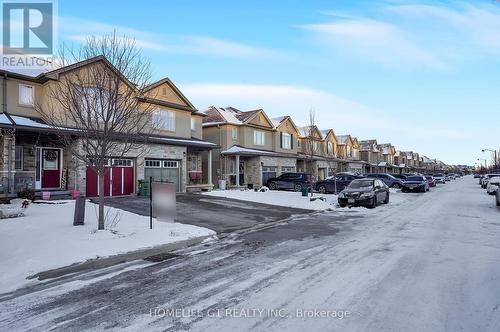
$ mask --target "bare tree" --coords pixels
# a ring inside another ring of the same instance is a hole
[[[109,157],[121,158],[132,150],[138,151],[141,143],[145,142],[149,134],[154,132],[156,126],[152,123],[153,111],[151,105],[144,102],[143,89],[149,84],[151,75],[149,62],[143,58],[141,51],[137,48],[134,40],[126,37],[118,37],[115,33],[102,37],[91,37],[77,49],[65,47],[61,49],[58,59],[65,71],[56,70],[51,73],[56,75],[56,80],[47,85],[47,100],[43,103],[37,103],[35,107],[45,122],[56,130],[62,143],[74,157],[96,171],[99,181],[99,199],[98,230],[104,230],[104,174],[108,171]],[[74,66],[81,61],[89,61],[87,66]],[[60,130],[62,126],[72,130]]]
[[[315,170],[314,157],[318,154],[319,150],[319,146],[316,135],[316,129],[315,112],[312,106],[309,111],[309,118],[308,125],[305,132],[306,136],[305,144],[306,168],[307,172],[313,176],[315,176]],[[309,189],[312,195],[312,180]]]

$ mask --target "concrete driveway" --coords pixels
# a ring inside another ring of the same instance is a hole
[[[190,224],[209,228],[219,233],[229,233],[234,231],[252,227],[256,225],[282,220],[294,215],[309,213],[312,211],[291,208],[216,197],[193,193],[177,194],[177,214],[176,221],[182,223]],[[114,207],[142,215],[149,215],[149,198],[145,197],[115,197],[111,198],[106,198],[105,204]]]

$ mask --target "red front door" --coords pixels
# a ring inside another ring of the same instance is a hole
[[[61,174],[60,163],[61,153],[59,149],[42,148],[41,173],[41,188],[60,188]]]

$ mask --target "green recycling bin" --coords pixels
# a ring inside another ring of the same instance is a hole
[[[302,195],[303,197],[307,197],[308,195],[308,188],[303,188],[302,191]]]

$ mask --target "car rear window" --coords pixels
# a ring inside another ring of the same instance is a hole
[[[373,187],[374,181],[375,180],[362,179],[358,179],[353,181],[349,184],[348,188],[353,189],[363,188],[368,187]]]
[[[408,181],[423,181],[424,179],[423,177],[419,176],[411,176],[406,179]]]

